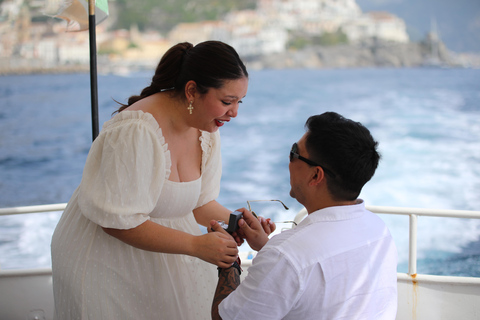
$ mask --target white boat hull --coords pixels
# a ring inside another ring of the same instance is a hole
[[[46,269],[26,270],[0,271],[0,319],[5,320],[37,320],[49,320],[53,319],[54,309],[54,305],[52,279],[52,270],[48,268]]]
[[[398,307],[397,320],[419,320],[423,319],[448,320],[454,319],[471,320],[480,318],[480,279],[468,277],[451,277],[419,275],[415,278],[403,273],[398,273]],[[10,320],[41,319],[49,320],[53,319],[54,308],[51,269],[37,269],[39,270],[9,271],[0,271],[0,319]],[[241,266],[246,270],[241,276],[248,274],[249,260],[244,262]]]

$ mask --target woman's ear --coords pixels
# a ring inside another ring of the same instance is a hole
[[[185,86],[185,95],[188,101],[194,101],[195,99],[196,88],[197,86],[195,81],[191,80],[187,82]]]

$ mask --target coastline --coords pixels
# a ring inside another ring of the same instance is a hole
[[[416,67],[439,68],[480,68],[480,54],[472,54],[466,58],[461,54],[450,52],[441,42],[436,56],[431,55],[431,44],[423,42],[398,43],[385,41],[372,40],[367,42],[332,46],[310,46],[296,50],[288,50],[281,53],[259,56],[250,56],[242,57],[247,66],[252,70],[273,69],[308,69],[381,68],[412,68]],[[9,60],[5,59],[0,60],[0,76],[38,74],[89,73],[89,63],[70,65],[46,65],[37,59],[24,59],[17,58]],[[106,57],[100,56],[102,62],[97,65],[99,74],[111,74],[124,75],[134,72],[149,70],[154,70],[158,61],[151,61],[139,58],[135,59],[110,60]]]
[[[16,67],[6,67],[0,66],[0,76],[26,75],[43,74],[57,74],[80,73],[89,73],[89,65],[77,65],[73,66],[65,65],[59,65],[57,66],[44,67],[32,66],[25,66],[14,68]]]

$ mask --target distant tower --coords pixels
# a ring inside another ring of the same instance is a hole
[[[426,52],[425,57],[424,66],[429,66],[434,67],[443,66],[451,62],[449,55],[448,50],[445,46],[441,40],[438,32],[437,27],[436,19],[432,16],[431,23],[431,29],[429,33],[428,33],[424,42]]]
[[[435,17],[431,17],[431,29],[427,36],[427,40],[430,46],[430,54],[432,59],[440,60],[439,48],[440,42],[440,38],[437,29],[437,25]]]

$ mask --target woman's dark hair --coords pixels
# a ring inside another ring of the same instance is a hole
[[[247,69],[234,48],[227,44],[219,41],[205,41],[194,46],[189,42],[180,43],[170,48],[162,57],[156,69],[155,73],[149,86],[143,89],[140,95],[133,95],[128,100],[128,104],[124,104],[115,112],[119,112],[136,102],[153,94],[163,91],[171,91],[174,96],[180,97],[184,97],[184,89],[187,82],[191,80],[195,81],[199,93],[203,94],[207,92],[209,88],[221,88],[226,80],[236,80],[244,77],[248,77]]]
[[[327,186],[333,198],[338,201],[353,201],[358,197],[364,185],[371,179],[375,172],[380,159],[380,155],[377,151],[378,143],[373,138],[368,129],[358,122],[355,122],[340,115],[334,112],[327,112],[320,115],[311,116],[307,121],[305,125],[307,130],[306,141],[306,146],[310,159],[325,166],[335,174],[335,179],[326,173]]]

